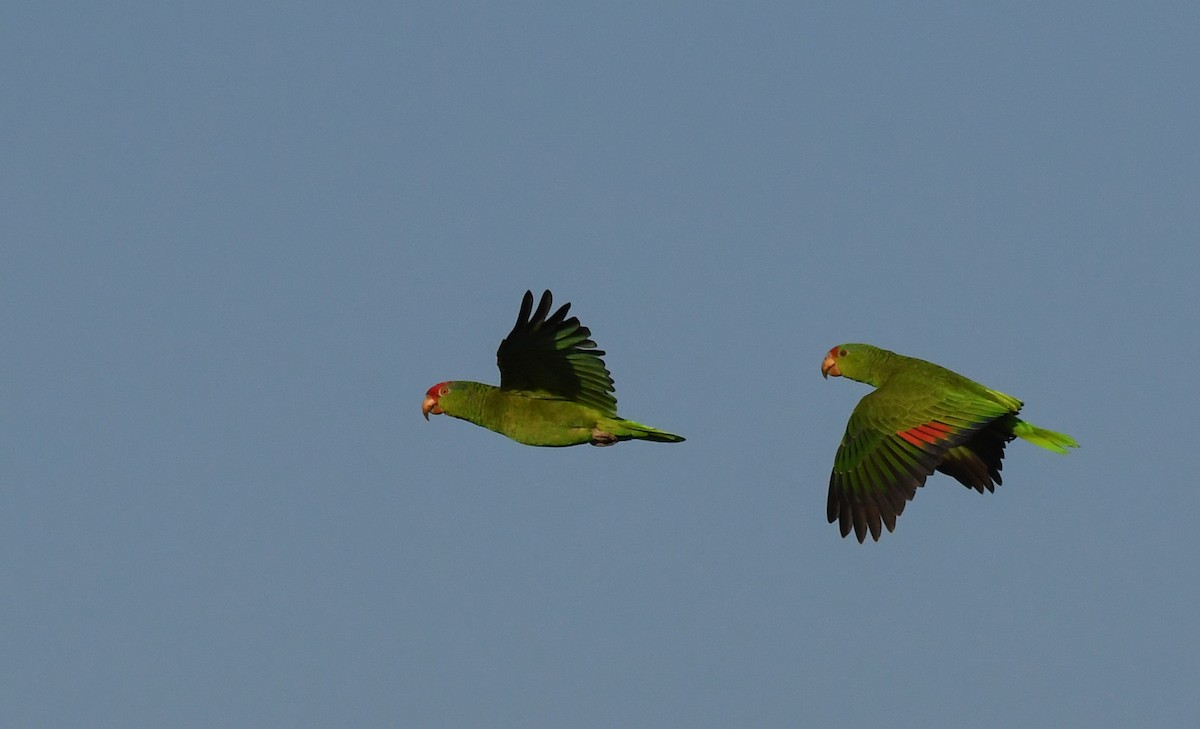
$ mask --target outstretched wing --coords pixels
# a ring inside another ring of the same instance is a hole
[[[864,397],[853,412],[836,455],[828,493],[827,516],[830,523],[837,521],[843,538],[853,529],[860,543],[869,531],[873,539],[878,540],[884,527],[892,532],[897,517],[934,470],[966,449],[958,448],[994,421],[1008,415],[1010,410],[997,402],[927,387],[892,387],[885,385]]]
[[[516,323],[497,351],[497,360],[503,389],[528,391],[577,402],[596,409],[608,416],[616,416],[616,401],[613,381],[601,358],[604,354],[590,338],[590,330],[575,317],[566,318],[570,303],[565,304],[547,318],[553,304],[551,292],[546,290],[534,312],[532,291],[525,293]]]

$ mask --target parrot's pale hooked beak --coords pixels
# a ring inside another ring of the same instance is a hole
[[[428,422],[430,413],[437,414],[441,414],[442,410],[438,405],[437,400],[431,396],[426,396],[422,404],[422,414]]]
[[[836,360],[832,354],[826,356],[822,363],[821,370],[822,376],[827,379],[831,375],[835,377],[842,376]]]

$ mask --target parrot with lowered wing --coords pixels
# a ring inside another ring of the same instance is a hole
[[[822,362],[822,376],[846,377],[876,387],[854,409],[835,457],[828,494],[827,517],[830,523],[837,522],[843,538],[853,530],[860,544],[868,533],[877,541],[884,527],[893,532],[897,518],[934,469],[950,475],[969,488],[991,492],[1001,482],[1000,472],[1006,444],[1017,437],[1062,455],[1079,444],[1070,436],[1038,427],[1016,417],[1024,403],[938,365],[866,344],[844,344],[831,348]]]

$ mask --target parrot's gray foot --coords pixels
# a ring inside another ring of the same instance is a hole
[[[612,434],[593,428],[591,444],[600,447],[613,445],[618,442],[618,438]]]

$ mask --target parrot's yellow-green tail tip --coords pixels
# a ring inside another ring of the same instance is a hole
[[[1014,435],[1053,452],[1064,454],[1068,453],[1068,448],[1079,448],[1079,444],[1075,439],[1068,435],[1035,426],[1021,420],[1014,429]]]
[[[651,441],[654,442],[673,443],[682,442],[686,440],[683,436],[661,430],[632,421],[624,420],[621,424],[623,428],[631,438]]]

